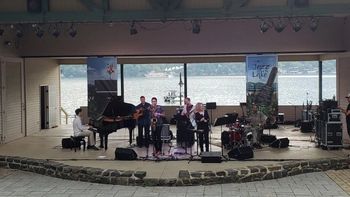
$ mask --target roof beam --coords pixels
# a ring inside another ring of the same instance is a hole
[[[222,9],[176,9],[166,13],[166,20],[180,20],[203,19],[231,19],[275,17],[307,16],[349,16],[350,3],[345,3],[347,4],[315,5],[310,7],[298,8],[294,8],[292,9],[287,6],[281,7],[282,6],[259,7],[243,7],[229,11]],[[106,12],[101,9],[90,12],[89,11],[83,12],[51,12],[49,11],[45,13],[11,12],[0,12],[0,23],[4,24],[15,23],[44,23],[67,22],[103,22],[107,21],[112,22],[116,22],[136,20],[143,21],[160,21],[164,20],[164,12],[156,12],[153,10],[128,10],[108,11]]]
[[[88,10],[93,12],[97,11],[101,11],[102,9],[92,0],[80,0],[80,1]]]
[[[240,7],[244,7],[247,6],[250,0],[225,0],[223,1],[224,9],[228,11],[229,10],[236,9]]]

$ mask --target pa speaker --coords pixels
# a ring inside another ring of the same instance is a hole
[[[289,139],[287,138],[280,138],[282,139],[278,139],[271,143],[270,146],[274,148],[285,148],[289,146]]]
[[[123,148],[116,148],[115,153],[115,160],[135,160],[137,159],[137,155],[135,151],[133,149]]]
[[[28,12],[37,13],[42,11],[42,9],[41,5],[42,1],[40,0],[27,0],[27,10]]]
[[[216,102],[209,102],[207,103],[206,104],[206,109],[216,109]]]
[[[254,154],[252,148],[249,146],[245,146],[247,147],[241,147],[235,148],[228,152],[228,156],[231,158],[233,158],[239,160],[243,160],[251,158],[255,157],[254,156]]]
[[[202,152],[201,158],[201,162],[204,163],[221,163],[222,161],[221,152]]]

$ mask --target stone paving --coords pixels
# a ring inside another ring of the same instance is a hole
[[[350,195],[350,170],[340,170],[334,171],[336,170],[330,170],[325,173],[345,191]]]
[[[36,174],[29,172],[5,169],[0,169],[0,196],[61,196],[59,197],[70,196],[99,197],[106,196],[125,197],[129,196],[136,197],[194,197],[205,196],[216,197],[249,196],[249,197],[260,196],[288,197],[293,196],[348,196],[348,194],[331,179],[327,175],[334,176],[345,182],[349,180],[350,170],[308,173],[279,179],[255,182],[232,184],[224,184],[205,186],[175,187],[146,187],[110,185],[65,180]]]

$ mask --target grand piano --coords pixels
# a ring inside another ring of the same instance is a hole
[[[107,149],[108,147],[108,134],[115,132],[119,129],[124,128],[128,128],[129,132],[129,143],[132,144],[132,136],[133,130],[136,125],[136,121],[133,116],[135,112],[135,108],[134,104],[126,103],[117,98],[110,100],[102,114],[102,116],[96,120],[92,120],[92,125],[95,129],[96,133],[99,133],[100,141],[100,147]]]

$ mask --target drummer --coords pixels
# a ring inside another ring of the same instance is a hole
[[[262,148],[260,142],[261,144],[261,136],[263,133],[263,129],[265,125],[267,117],[260,111],[259,112],[258,107],[257,105],[253,103],[252,109],[252,113],[248,116],[248,122],[250,122],[249,124],[251,127],[251,129],[248,128],[250,127],[247,127],[247,131],[248,133],[250,129],[251,130],[253,139],[252,140],[252,144],[254,148],[260,149]]]

